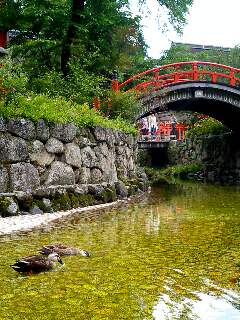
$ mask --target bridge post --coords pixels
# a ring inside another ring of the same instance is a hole
[[[100,99],[99,98],[95,96],[93,99],[93,108],[98,110],[100,108],[101,104]]]
[[[113,91],[118,92],[119,90],[119,86],[118,88],[119,84],[118,80],[112,80],[112,82],[111,86]]]
[[[116,70],[115,69],[112,73],[112,82],[111,86],[113,91],[118,92],[119,90],[119,85],[118,78],[117,80],[118,75]]]
[[[197,63],[193,63],[193,80],[198,80],[198,70]]]
[[[231,86],[235,86],[235,81],[236,83],[235,78],[234,71],[232,67],[230,70],[230,76],[229,74],[230,78],[230,84]]]

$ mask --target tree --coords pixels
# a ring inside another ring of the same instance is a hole
[[[224,50],[220,48],[214,50],[214,46],[211,50],[204,50],[195,52],[191,50],[189,46],[182,44],[172,44],[169,50],[166,50],[161,58],[155,61],[156,64],[160,65],[177,62],[182,61],[202,61],[213,62],[232,66],[238,68],[240,67],[240,49],[237,45],[235,48],[229,48],[229,50]]]
[[[114,48],[112,39],[113,23],[118,23],[114,26],[122,26],[122,22],[121,19],[116,19],[116,16],[123,18],[125,13],[129,10],[129,0],[117,0],[113,1],[107,0],[103,1],[99,0],[94,0],[82,1],[72,0],[72,12],[65,41],[62,52],[62,70],[66,76],[68,67],[67,66],[70,61],[70,47],[77,38],[81,38],[78,32],[79,25],[83,22],[85,26],[88,26],[88,52],[91,47],[93,39],[94,41],[94,46],[98,49],[102,49],[103,45],[100,45],[100,39],[102,44],[106,45],[110,48]],[[190,5],[192,4],[193,0],[158,0],[159,4],[167,9],[169,20],[173,25],[177,31],[180,31],[182,26],[185,22],[187,12]],[[147,2],[147,0],[139,0],[140,6]],[[104,54],[107,51],[105,46]],[[112,20],[110,22],[109,18],[110,16]]]
[[[66,77],[69,73],[69,63],[71,55],[71,45],[73,44],[74,40],[78,38],[78,27],[80,26],[85,6],[85,1],[83,0],[72,0],[71,13],[71,18],[70,20],[67,28],[66,35],[63,42],[61,56],[61,68],[62,72]]]

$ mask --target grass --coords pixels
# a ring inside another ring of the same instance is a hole
[[[99,112],[91,108],[86,104],[81,105],[68,101],[63,98],[50,98],[44,95],[32,95],[28,97],[21,95],[15,95],[14,98],[7,103],[0,102],[0,115],[7,119],[17,117],[27,118],[33,121],[36,121],[42,119],[49,123],[73,123],[79,127],[94,127],[98,125],[104,127],[115,129],[131,134],[136,134],[136,130],[134,126],[120,118],[114,119],[109,119],[105,117]]]

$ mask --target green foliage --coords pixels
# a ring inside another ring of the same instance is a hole
[[[176,177],[184,179],[185,178],[191,173],[192,174],[196,173],[202,170],[203,168],[202,164],[200,163],[191,163],[187,164],[184,164],[172,166],[169,167],[161,170],[161,174],[164,176],[171,177]]]
[[[210,118],[201,119],[194,124],[191,128],[187,130],[186,135],[186,137],[191,137],[207,135],[217,135],[229,132],[229,129],[226,127],[219,121],[215,119],[210,117]]]
[[[71,71],[67,78],[64,78],[59,72],[53,71],[44,74],[43,76],[31,79],[33,80],[29,84],[30,88],[29,89],[39,94],[44,94],[50,97],[63,97],[68,100],[80,104],[87,102],[88,104],[92,104],[93,98],[95,96],[103,96],[103,91],[102,87],[104,86],[105,80],[102,76],[97,76],[82,69],[72,63],[70,67]]]
[[[103,88],[105,84],[106,80],[103,76],[93,74],[79,67],[78,64],[74,64],[73,61],[70,66],[70,73],[68,77],[65,81],[64,91],[63,95],[68,99],[80,104],[87,102],[91,104],[94,96],[102,97],[103,93]]]
[[[155,168],[145,167],[145,171],[152,185],[156,185],[167,182],[173,178],[187,179],[185,178],[187,178],[189,174],[194,174],[202,170],[203,169],[203,165],[198,162],[194,162],[196,163],[182,164],[177,165],[166,167],[168,168],[157,169]]]
[[[98,113],[87,107],[85,103],[91,104],[94,96],[101,97],[105,96],[106,88],[109,88],[112,71],[116,69],[122,78],[137,65],[144,66],[147,46],[143,37],[141,22],[141,16],[133,17],[129,8],[130,0],[78,0],[49,0],[2,0],[0,8],[1,29],[8,30],[12,29],[16,31],[16,35],[9,44],[12,60],[17,66],[10,61],[0,71],[0,76],[3,80],[3,89],[0,98],[6,98],[5,105],[1,110],[4,116],[25,116],[34,120],[43,118],[48,121],[73,122],[80,126],[93,126],[97,124],[114,128],[133,133],[135,129],[119,117],[133,121],[138,104],[135,98],[131,95],[118,95],[111,93],[110,97],[112,106],[108,116],[115,119],[114,121],[105,119]],[[182,0],[178,2],[171,0],[159,0],[159,5],[167,9],[169,21],[178,29],[185,21],[185,15],[193,0]]]
[[[112,188],[105,188],[99,196],[100,197],[96,197],[103,201],[103,203],[108,203],[114,201],[116,201],[117,197],[116,192],[116,190]]]
[[[102,104],[102,108],[101,109],[103,113],[114,119],[120,117],[127,120],[131,122],[135,122],[137,111],[138,111],[140,107],[140,103],[137,99],[136,95],[134,92],[124,93],[120,92],[116,92],[112,90],[110,90],[106,93],[108,98],[106,102]]]
[[[161,58],[157,60],[153,60],[151,65],[161,65],[183,61],[200,61],[213,62],[221,64],[228,65],[239,68],[240,66],[240,48],[237,46],[233,48],[228,51],[218,49],[204,50],[195,52],[190,49],[187,45],[181,44],[173,44],[169,50],[166,50]],[[219,73],[219,68],[218,71]]]
[[[89,194],[83,194],[78,196],[79,205],[84,207],[93,205],[95,202],[94,196]]]
[[[9,99],[14,96],[16,92],[20,94],[25,94],[27,90],[28,82],[28,78],[26,73],[22,71],[22,69],[20,65],[15,65],[10,61],[8,59],[0,69],[1,88],[0,89],[0,99],[4,99],[5,98]]]
[[[135,128],[125,121],[119,118],[111,120],[103,116],[95,110],[90,108],[86,103],[81,105],[68,101],[60,97],[52,99],[44,95],[31,95],[27,96],[19,95],[15,95],[14,99],[5,104],[0,105],[0,113],[4,118],[19,117],[25,117],[34,121],[41,119],[51,123],[73,123],[80,127],[93,127],[98,125],[115,129],[121,130],[128,133],[135,134],[136,132]]]
[[[1,217],[5,217],[9,216],[8,210],[7,210],[10,204],[10,202],[9,198],[5,197],[0,197],[0,215]]]

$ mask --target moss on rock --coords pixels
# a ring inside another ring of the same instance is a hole
[[[6,197],[1,197],[0,200],[0,215],[3,217],[5,217],[9,215],[8,212],[8,208],[10,204],[10,200]]]
[[[105,203],[112,202],[112,201],[116,201],[117,198],[116,191],[114,188],[107,187],[109,188],[104,189],[100,195],[100,199]]]
[[[4,197],[0,197],[0,216],[4,217],[13,216],[17,215],[19,213],[19,209],[17,201],[10,197],[2,196]]]
[[[94,205],[96,202],[94,196],[89,194],[83,194],[78,196],[79,204],[79,205],[83,207],[88,206]]]
[[[70,193],[69,196],[69,198],[71,202],[71,206],[72,208],[76,208],[80,206],[79,197],[80,196]]]

